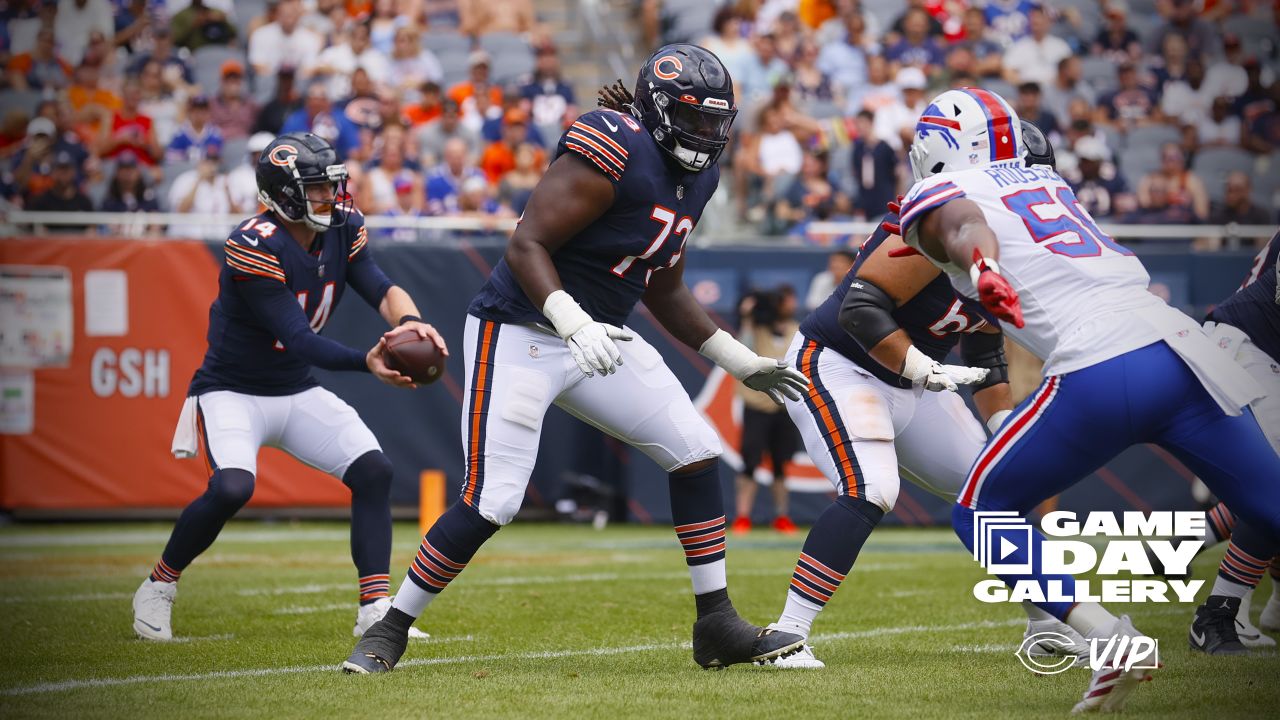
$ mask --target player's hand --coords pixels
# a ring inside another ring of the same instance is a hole
[[[616,366],[622,365],[622,354],[614,341],[630,341],[635,336],[623,329],[609,324],[592,321],[576,331],[567,341],[572,356],[583,373],[592,378],[597,372],[602,375],[608,375],[616,371]]]
[[[969,385],[984,381],[989,373],[989,369],[954,365],[945,365],[929,357],[913,345],[908,347],[901,376],[911,381],[913,385],[933,392],[956,391],[959,385]]]
[[[1005,278],[999,273],[999,268],[995,261],[987,260],[975,247],[973,258],[974,262],[970,269],[970,273],[981,303],[1000,320],[1011,322],[1016,328],[1023,328],[1025,324],[1018,294]]]
[[[784,405],[784,398],[799,402],[809,385],[808,377],[790,367],[785,361],[759,356],[749,370],[754,370],[740,379],[748,388],[766,393],[778,406]]]
[[[366,364],[373,375],[382,382],[392,386],[412,389],[418,387],[411,378],[400,373],[387,365],[385,360],[386,338],[380,338],[378,342],[366,355]]]
[[[407,332],[415,332],[421,339],[431,339],[444,356],[448,357],[449,353],[444,339],[432,325],[418,321],[408,321],[384,333],[383,340],[389,342],[394,338]]]

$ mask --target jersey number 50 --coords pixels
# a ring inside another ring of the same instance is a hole
[[[1052,252],[1072,258],[1096,257],[1101,255],[1104,247],[1122,255],[1131,256],[1132,252],[1117,243],[1100,229],[1082,207],[1072,191],[1066,187],[1059,187],[1052,196],[1047,188],[1028,189],[1013,193],[1002,198],[1007,208],[1019,215],[1034,240]]]
[[[651,219],[662,223],[662,228],[643,254],[636,256],[626,256],[612,268],[612,273],[619,277],[623,277],[637,259],[646,260],[654,256],[673,234],[680,239],[680,245],[669,260],[663,267],[672,267],[678,262],[682,254],[683,246],[688,234],[694,228],[694,221],[688,216],[680,217],[677,222],[675,211],[656,204],[651,214]],[[653,268],[646,270],[645,283],[646,288],[653,272]]]

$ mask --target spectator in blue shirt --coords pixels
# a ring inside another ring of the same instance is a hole
[[[852,173],[857,193],[854,208],[855,213],[867,218],[877,218],[884,213],[884,207],[895,198],[897,183],[896,177],[897,163],[896,154],[890,145],[874,134],[874,113],[864,109],[857,114],[855,124],[858,134],[853,144],[852,157]]]
[[[431,215],[441,215],[456,214],[459,209],[459,198],[464,183],[476,177],[485,182],[484,174],[468,160],[469,151],[466,141],[457,137],[446,140],[442,153],[443,161],[429,172],[425,188],[427,200],[427,212]]]
[[[311,132],[329,141],[335,148],[340,160],[344,158],[359,146],[359,132],[355,124],[342,112],[335,109],[328,98],[327,91],[323,83],[316,82],[308,86],[303,107],[288,116],[281,129],[281,133],[302,132]]]
[[[535,70],[529,82],[521,88],[519,94],[528,104],[532,122],[530,127],[542,130],[556,129],[554,135],[558,136],[566,121],[576,115],[574,92],[570,86],[563,81],[557,51],[553,46],[542,46],[537,50]]]
[[[210,122],[210,114],[209,99],[203,95],[196,95],[189,100],[186,120],[174,134],[166,150],[165,159],[166,163],[186,163],[198,161],[207,155],[209,147],[216,145],[220,149],[223,143],[223,138],[219,129]]]
[[[944,60],[944,52],[937,39],[929,35],[929,16],[923,9],[911,8],[903,19],[903,38],[886,49],[885,56],[895,70],[908,66],[915,66],[928,73],[940,67]]]

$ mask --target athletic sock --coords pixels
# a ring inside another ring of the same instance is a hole
[[[669,475],[670,498],[674,528],[685,554],[695,597],[727,588],[725,554],[725,519],[718,463],[710,463],[705,468],[688,473],[673,473]]]
[[[1273,557],[1270,566],[1269,573],[1272,580],[1276,587],[1280,589],[1280,555]]]
[[[463,502],[455,502],[430,528],[421,542],[419,551],[393,601],[393,607],[413,618],[419,617],[425,609],[465,567],[479,549],[499,528],[482,517],[475,509]]]
[[[1237,519],[1227,508],[1225,504],[1221,502],[1206,513],[1206,528],[1202,538],[1203,542],[1200,552],[1231,537]]]
[[[1256,587],[1271,563],[1263,558],[1270,557],[1276,549],[1266,539],[1260,536],[1247,524],[1236,527],[1226,552],[1220,564],[1211,595],[1223,595],[1243,598]]]
[[[152,582],[165,582],[176,583],[179,579],[182,571],[173,569],[166,563],[162,557],[158,561],[149,577]]]
[[[1021,604],[1029,620],[1034,621],[1043,621],[1056,619],[1052,614],[1040,608],[1030,601],[1023,601]]]
[[[1064,621],[1085,638],[1099,638],[1108,637],[1118,618],[1099,604],[1091,602],[1083,602],[1075,605],[1067,614]]]
[[[343,475],[342,481],[351,491],[351,511],[350,546],[352,558],[359,576],[359,601],[362,606],[389,596],[389,570],[392,539],[392,522],[390,504],[390,491],[393,475],[393,466],[380,450],[373,450],[362,455],[352,463]]]
[[[795,567],[782,614],[773,626],[797,633],[807,638],[814,620],[836,591],[851,569],[863,545],[885,513],[882,509],[861,498],[840,496],[821,514],[808,534]]]

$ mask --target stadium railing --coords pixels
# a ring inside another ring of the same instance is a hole
[[[178,225],[186,227],[208,227],[213,235],[228,231],[244,220],[243,215],[220,215],[172,213],[42,212],[17,210],[0,215],[0,234],[11,236],[29,231],[32,227],[119,226],[140,227]],[[1185,225],[1100,223],[1099,228],[1117,240],[1184,241],[1195,238],[1238,240],[1271,238],[1277,231],[1277,225]],[[434,234],[451,232],[504,234],[513,231],[516,219],[438,216],[426,217],[408,217],[368,215],[364,223],[371,229],[399,229],[420,231],[419,238],[430,239]],[[811,238],[864,237],[876,229],[879,223],[867,221],[829,221],[809,223],[806,234]],[[713,237],[698,238],[703,242],[714,239],[716,244],[804,244],[802,240],[783,236],[767,236],[751,233],[720,233]],[[187,236],[167,235],[174,239]]]

